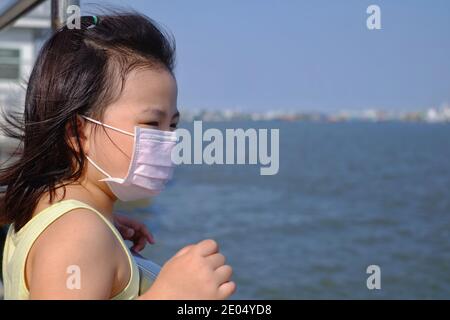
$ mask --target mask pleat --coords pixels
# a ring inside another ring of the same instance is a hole
[[[142,141],[139,147],[139,152],[136,160],[137,164],[148,164],[160,166],[172,166],[171,154],[172,148],[173,150],[174,144],[172,143],[156,143],[154,142],[150,143],[146,141]]]
[[[154,190],[156,191],[164,189],[167,180],[165,179],[152,178],[154,179],[149,180],[147,176],[135,175],[134,175],[132,179],[133,184],[139,186],[148,190]]]
[[[173,171],[173,167],[161,166],[157,166],[139,165],[134,172],[137,175],[144,177],[160,179],[169,179],[172,177]]]

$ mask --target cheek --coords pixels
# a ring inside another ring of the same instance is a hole
[[[125,135],[115,132],[110,132],[113,130],[108,130],[107,134],[103,132],[99,133],[96,138],[95,149],[94,153],[99,165],[113,177],[124,178],[127,174],[130,163],[132,157],[134,138],[130,136]]]

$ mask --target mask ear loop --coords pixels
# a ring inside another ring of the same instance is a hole
[[[100,125],[111,129],[122,133],[127,135],[135,137],[134,136],[134,134],[124,130],[108,125],[96,120],[86,116],[82,115],[80,116],[82,117],[89,121]]]
[[[98,170],[102,173],[109,178],[112,178],[108,173],[101,168],[87,155],[86,156],[86,157],[91,164]]]

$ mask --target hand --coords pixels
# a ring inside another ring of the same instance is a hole
[[[147,242],[151,244],[155,243],[153,236],[145,225],[137,220],[136,220],[125,215],[114,213],[114,223],[116,227],[119,231],[122,236],[125,240],[129,240],[133,242],[133,247],[130,249],[133,251],[138,252],[144,249]]]
[[[190,245],[182,249],[163,266],[157,278],[150,288],[140,299],[179,299],[183,300],[200,299],[226,299],[234,293],[236,286],[234,282],[230,281],[232,273],[232,269],[229,265],[225,265],[225,257],[219,253],[219,248],[217,243],[213,240],[208,239],[200,242],[194,245]]]

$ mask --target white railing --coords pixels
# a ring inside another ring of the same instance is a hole
[[[5,6],[0,8],[0,31],[4,28],[11,24],[21,17],[28,13],[33,9],[33,8],[47,0],[12,0]],[[53,30],[55,30],[61,26],[66,20],[67,16],[66,10],[69,5],[80,5],[80,0],[51,0],[51,7],[45,6],[32,14],[38,17],[47,15],[45,11],[50,9],[52,25]]]
[[[15,0],[17,1],[12,1],[6,7],[1,9],[0,14],[0,30],[1,30],[11,24],[18,19],[27,13],[39,4],[46,0]]]

